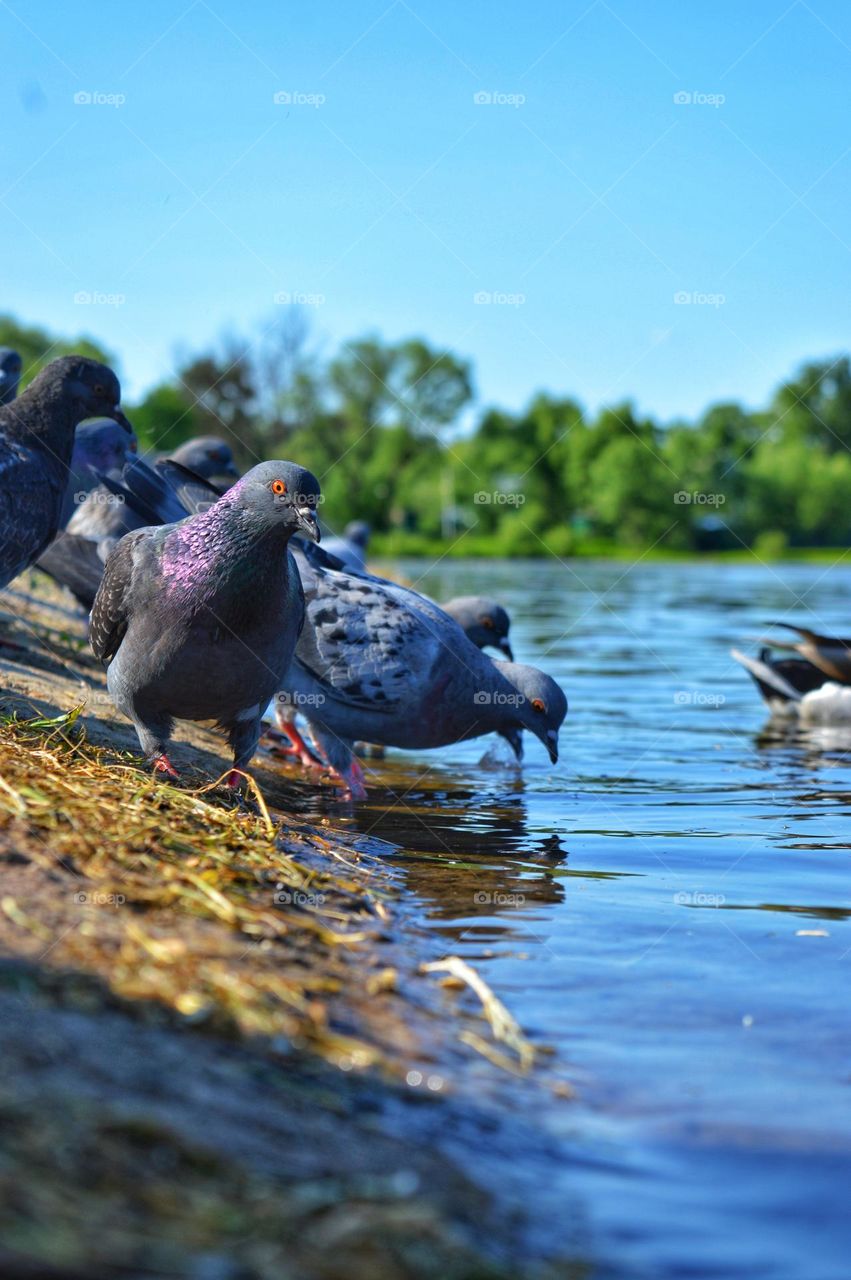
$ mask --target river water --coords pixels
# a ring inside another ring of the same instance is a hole
[[[571,701],[556,768],[532,739],[521,771],[496,759],[487,739],[432,753],[394,753],[368,777],[370,802],[353,807],[356,828],[395,843],[407,900],[441,947],[473,963],[535,1041],[553,1046],[559,1066],[577,1088],[575,1101],[538,1093],[528,1118],[555,1152],[538,1188],[568,1251],[585,1260],[593,1276],[845,1280],[851,1273],[851,1060],[849,1053],[851,734],[763,732],[767,716],[749,677],[729,656],[730,645],[749,648],[775,617],[845,634],[851,629],[851,567],[614,562],[402,562],[387,567],[436,599],[475,592],[492,594],[510,609],[515,659],[539,664],[561,682]]]

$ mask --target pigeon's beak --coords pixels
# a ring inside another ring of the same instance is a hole
[[[545,744],[552,764],[555,765],[558,760],[558,730],[552,729],[547,731]]]
[[[121,409],[120,405],[114,405],[108,414],[130,434],[134,434],[134,430],[131,424]]]
[[[519,728],[514,727],[502,731],[501,735],[509,744],[514,752],[517,762],[522,761],[523,755],[523,747],[522,732]]]
[[[320,542],[321,538],[320,529],[314,508],[307,506],[295,508],[298,526],[310,540],[316,543]]]
[[[507,638],[503,638],[497,643],[496,648],[505,656],[508,661],[513,662],[513,654],[510,643]]]

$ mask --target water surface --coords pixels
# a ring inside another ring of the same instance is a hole
[[[761,733],[767,718],[749,677],[728,655],[778,617],[848,634],[851,568],[787,565],[443,562],[435,567],[409,560],[391,567],[437,600],[478,591],[498,597],[512,612],[515,658],[544,666],[564,687],[571,703],[556,768],[530,736],[523,771],[482,758],[493,740],[480,740],[433,753],[395,753],[353,821],[359,828],[399,844],[407,897],[443,947],[475,964],[534,1039],[553,1045],[580,1093],[576,1103],[537,1104],[529,1122],[552,1138],[554,1158],[544,1173],[529,1169],[530,1192],[552,1207],[555,1228],[592,1263],[592,1274],[645,1277],[746,1277],[750,1280],[846,1280],[851,1271],[848,1198],[851,1169],[851,1062],[849,1055],[851,736]],[[523,1151],[511,1157],[522,1177]]]

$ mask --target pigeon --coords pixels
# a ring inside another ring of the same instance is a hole
[[[90,640],[94,655],[108,665],[107,684],[113,702],[135,725],[143,752],[157,770],[173,778],[178,776],[165,751],[175,719],[214,720],[228,736],[234,757],[228,784],[235,787],[256,750],[265,706],[285,681],[304,619],[304,595],[288,542],[296,530],[318,542],[319,530],[315,509],[321,495],[318,481],[310,472],[289,462],[275,461],[258,464],[208,509],[176,523],[132,531],[120,541],[108,557],[91,615]]]
[[[470,641],[481,649],[493,646],[509,660],[513,662],[513,654],[508,638],[510,619],[506,610],[491,598],[482,596],[466,596],[454,598],[442,604],[441,608],[461,626]]]
[[[324,547],[330,555],[335,556],[346,570],[352,572],[363,572],[367,566],[365,556],[371,533],[370,527],[365,521],[353,521],[346,525],[343,537],[327,537],[324,541]]]
[[[60,519],[61,528],[65,527],[77,508],[100,483],[104,473],[119,473],[125,464],[129,453],[136,453],[138,445],[135,435],[111,418],[100,418],[82,423],[75,432],[69,477]]]
[[[21,356],[14,350],[7,347],[0,347],[0,406],[8,404],[16,399],[22,367]]]
[[[550,677],[533,667],[491,660],[468,640],[459,624],[426,597],[391,582],[321,567],[297,552],[297,561],[305,592],[307,617],[289,674],[276,701],[275,715],[279,727],[306,763],[311,753],[292,723],[296,710],[306,718],[312,743],[351,798],[362,799],[366,794],[362,769],[352,753],[355,740],[406,748],[435,748],[497,731],[509,740],[519,758],[522,728],[527,728],[544,744],[554,764],[558,757],[558,731],[568,709],[564,693]]]
[[[239,479],[240,473],[235,464],[230,446],[223,440],[214,436],[203,436],[192,438],[180,446],[167,457],[180,464],[198,476],[215,484],[224,489]]]
[[[132,434],[132,428],[119,407],[121,386],[113,372],[97,361],[77,356],[67,356],[49,363],[15,401],[0,408],[0,588],[6,585],[37,559],[57,533],[67,484],[76,427],[86,418],[108,415]]]

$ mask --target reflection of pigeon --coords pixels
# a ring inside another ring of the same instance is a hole
[[[482,596],[454,597],[440,607],[461,626],[468,638],[480,649],[491,647],[498,649],[509,661],[513,661],[513,655],[508,638],[510,619],[506,610],[493,599]]]
[[[177,448],[169,457],[202,478],[211,482],[222,488],[228,487],[238,479],[240,474],[235,464],[230,446],[222,439],[213,436],[193,437]]]
[[[109,416],[133,432],[119,406],[121,388],[113,372],[95,360],[72,356],[55,360],[42,371],[16,400],[0,408],[0,586],[4,586],[37,559],[57,532],[67,484],[76,426],[86,417]]]
[[[492,661],[467,640],[459,625],[432,602],[410,590],[381,580],[323,568],[299,555],[298,561],[307,603],[307,621],[278,704],[278,724],[297,747],[301,742],[291,722],[295,709],[307,718],[312,742],[353,796],[364,797],[363,774],[351,751],[355,740],[407,748],[433,748],[495,732],[503,734],[519,753],[521,728],[527,728],[543,742],[554,763],[557,758],[558,732],[567,710],[566,698],[556,683],[535,668]]]
[[[7,347],[0,347],[0,406],[11,403],[16,397],[22,368],[22,363],[20,355],[12,349]]]
[[[285,679],[304,618],[304,599],[294,562],[288,551],[289,538],[298,530],[318,538],[315,508],[321,494],[315,476],[289,462],[260,463],[207,510],[175,524],[137,530],[122,539],[109,557],[91,615],[90,637],[94,654],[109,664],[107,684],[116,707],[134,722],[144,754],[171,777],[175,772],[165,753],[174,719],[213,720],[228,734],[237,771],[245,768],[254,754],[266,705]]]
[[[82,423],[75,433],[68,484],[63,502],[60,524],[64,528],[79,505],[100,484],[103,473],[119,473],[127,461],[128,453],[136,453],[138,445],[135,436],[111,418],[102,418]]]
[[[371,533],[370,527],[365,521],[352,521],[346,526],[343,537],[326,537],[323,545],[327,551],[338,559],[346,570],[352,572],[362,572],[366,566],[365,556]]]

